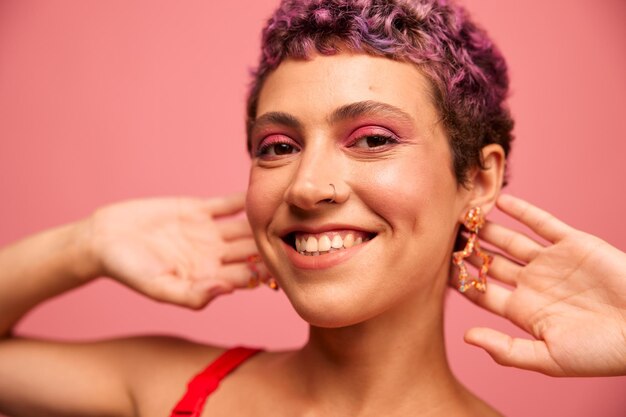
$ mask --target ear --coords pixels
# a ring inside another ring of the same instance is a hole
[[[469,190],[468,197],[467,210],[472,207],[480,207],[484,213],[489,213],[494,206],[497,198],[500,193],[504,179],[505,165],[506,160],[503,148],[497,144],[490,144],[482,148],[481,154],[484,170],[479,167],[472,171],[468,180],[468,186]]]

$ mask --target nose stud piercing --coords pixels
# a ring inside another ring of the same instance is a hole
[[[336,198],[336,190],[335,186],[331,183],[332,184],[328,184],[333,188],[333,194],[332,198],[327,202],[331,203],[334,203]]]
[[[472,286],[481,292],[486,292],[486,277],[493,258],[489,255],[481,250],[478,238],[478,233],[485,223],[485,219],[480,207],[473,207],[467,213],[464,220],[464,227],[471,233],[463,250],[453,253],[452,263],[459,268],[459,280],[457,286],[458,290],[463,293]],[[477,278],[471,277],[468,272],[464,259],[472,255],[474,253],[481,258],[482,263]]]
[[[261,278],[261,274],[258,268],[258,264],[262,261],[259,255],[252,255],[247,258],[247,266],[251,273],[251,276],[248,283],[248,288],[254,288],[258,286],[262,280]],[[280,290],[277,281],[272,277],[268,275],[264,281],[264,283],[274,290]]]

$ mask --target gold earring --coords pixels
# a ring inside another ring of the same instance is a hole
[[[277,291],[280,289],[276,280],[268,274],[262,281],[261,277],[261,274],[257,266],[262,260],[259,255],[252,255],[247,258],[247,265],[252,275],[249,280],[248,285],[249,288],[255,288],[263,281],[270,288]]]
[[[481,250],[478,238],[478,233],[485,223],[485,219],[480,207],[473,207],[467,212],[464,222],[464,227],[471,233],[463,250],[454,252],[452,259],[453,264],[459,268],[459,280],[457,288],[461,293],[472,287],[476,288],[480,292],[486,292],[486,277],[493,258],[489,255]],[[472,255],[473,252],[482,259],[482,264],[479,270],[477,278],[471,277],[468,272],[464,259]]]
[[[260,282],[260,273],[257,266],[257,263],[260,262],[260,257],[257,255],[252,255],[247,258],[247,266],[251,273],[248,284],[248,288],[254,288],[258,286]]]

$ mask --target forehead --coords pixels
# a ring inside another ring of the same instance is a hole
[[[266,79],[259,96],[257,116],[276,111],[289,113],[301,118],[320,121],[328,116],[333,110],[351,103],[370,101],[385,103],[401,109],[413,117],[417,123],[432,121],[438,118],[433,103],[430,83],[414,64],[363,54],[341,53],[333,56],[315,55],[309,60],[285,59]]]

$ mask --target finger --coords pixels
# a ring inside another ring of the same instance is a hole
[[[481,249],[483,251],[489,254],[493,259],[487,275],[505,284],[512,286],[517,286],[517,277],[521,268],[520,265],[501,255],[492,251]],[[482,267],[482,259],[474,254],[466,260],[476,268]]]
[[[256,273],[255,274],[247,263],[234,263],[223,266],[218,273],[218,277],[230,291],[240,288],[254,288],[261,283],[267,283],[272,276],[266,266],[262,263],[255,264]]]
[[[239,213],[245,208],[245,193],[237,193],[231,195],[220,197],[206,199],[204,203],[205,207],[214,217],[233,215]]]
[[[182,279],[178,272],[170,274],[164,274],[157,276],[152,280],[149,288],[146,288],[142,291],[155,300],[165,302],[195,309],[200,309],[207,305],[212,299],[228,291],[211,280],[194,280]]]
[[[239,288],[248,288],[253,277],[258,276],[258,278],[262,278],[265,270],[260,268],[262,264],[257,265],[258,274],[254,274],[247,263],[243,262],[238,263],[233,263],[222,266],[218,272],[217,277],[219,281],[224,283],[224,285],[232,291],[233,290]]]
[[[525,263],[532,261],[540,252],[544,248],[540,244],[522,233],[510,229],[493,222],[487,222],[480,234],[480,238],[486,242],[496,247],[508,255]]]
[[[506,318],[507,305],[512,292],[512,291],[495,284],[488,284],[485,293],[481,292],[473,288],[468,289],[463,295],[477,305],[493,313]]]
[[[571,227],[566,224],[547,212],[519,198],[504,194],[499,196],[497,202],[497,206],[504,212],[527,226],[541,237],[553,243],[560,240],[571,231]]]
[[[552,376],[564,376],[565,374],[561,368],[552,358],[545,342],[541,341],[518,338],[513,338],[510,336],[495,330],[487,328],[473,328],[466,332],[464,339],[468,343],[483,349],[498,363],[502,365],[540,372]]]
[[[248,237],[252,237],[252,231],[247,218],[238,219],[230,219],[222,221],[216,223],[216,225],[220,234],[223,239],[228,241],[241,238]]]
[[[243,239],[225,244],[225,248],[221,259],[224,263],[239,262],[245,261],[249,257],[252,255],[258,254],[258,250],[255,241],[251,238]]]

